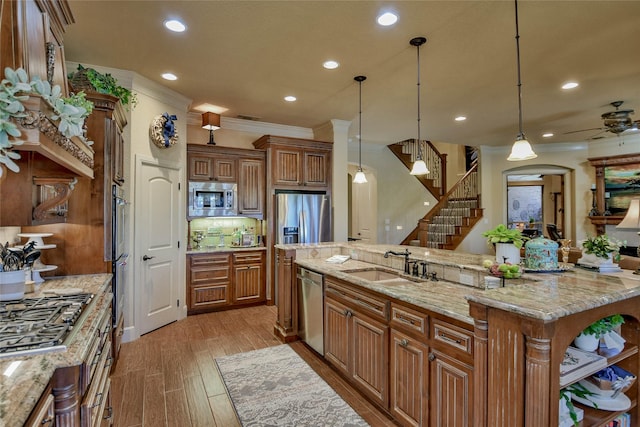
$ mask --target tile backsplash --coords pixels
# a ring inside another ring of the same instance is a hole
[[[257,236],[265,234],[264,229],[263,221],[252,218],[240,217],[209,217],[207,218],[201,218],[193,219],[190,226],[191,234],[190,238],[192,246],[194,246],[193,235],[195,231],[200,231],[204,233],[204,238],[200,243],[200,247],[214,247],[220,245],[221,235],[225,246],[231,246],[232,240],[232,234],[237,230],[244,230]]]

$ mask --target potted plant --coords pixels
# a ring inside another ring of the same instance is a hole
[[[21,68],[14,70],[8,67],[5,70],[5,77],[0,83],[0,178],[3,173],[3,166],[14,172],[19,172],[19,167],[14,161],[22,157],[12,149],[22,144],[20,138],[21,132],[14,120],[27,116],[24,104],[32,95],[40,96],[52,110],[51,119],[57,122],[59,132],[68,138],[79,136],[87,145],[91,144],[83,136],[83,129],[84,119],[92,112],[93,104],[84,99],[84,95],[76,94],[66,98],[61,97],[61,88],[57,85],[52,87],[49,82],[36,78],[30,81],[25,70]]]
[[[594,351],[598,348],[600,339],[605,334],[615,330],[619,326],[624,323],[624,319],[621,314],[616,314],[601,319],[593,323],[586,328],[575,338],[574,343],[577,347],[587,351]]]
[[[560,390],[560,418],[563,414],[568,413],[575,427],[579,425],[579,421],[575,407],[572,402],[571,396],[575,395],[582,398],[592,400],[588,397],[595,395],[595,394],[579,383],[574,383]],[[597,404],[593,402],[594,408],[598,408]]]
[[[495,245],[496,255],[496,261],[499,263],[504,263],[508,262],[512,264],[520,264],[520,251],[525,241],[529,239],[521,233],[521,231],[516,228],[510,229],[504,224],[500,224],[492,230],[485,231],[482,236],[487,238],[487,244],[491,246]]]
[[[583,241],[582,245],[584,252],[578,262],[578,263],[596,265],[596,266],[613,263],[613,253],[618,252],[621,247],[626,245],[626,242],[616,240],[604,234],[595,237],[589,236]]]
[[[76,72],[70,73],[68,77],[73,87],[77,89],[91,90],[102,94],[106,94],[114,96],[120,99],[122,105],[128,108],[129,103],[134,108],[137,102],[137,97],[131,90],[119,85],[116,79],[109,73],[103,74],[92,68],[87,68],[79,64]]]

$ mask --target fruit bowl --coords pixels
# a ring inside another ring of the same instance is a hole
[[[519,264],[503,263],[499,263],[486,260],[483,264],[484,268],[488,268],[489,272],[492,276],[499,277],[507,279],[513,279],[521,277],[521,270]]]

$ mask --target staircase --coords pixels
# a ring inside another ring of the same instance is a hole
[[[426,141],[426,148],[423,152],[423,157],[430,172],[428,177],[416,177],[439,201],[418,223],[417,227],[406,236],[402,244],[433,248],[454,250],[464,239],[475,225],[483,217],[483,210],[480,206],[480,196],[478,190],[478,165],[475,160],[471,167],[461,179],[445,194],[441,194],[446,187],[446,178],[442,177],[444,171],[446,176],[446,154],[440,154],[430,142]],[[389,145],[390,149],[410,170],[417,151],[415,140],[407,140],[398,143]]]

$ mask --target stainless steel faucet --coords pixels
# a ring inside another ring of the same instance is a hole
[[[404,256],[405,260],[404,267],[404,272],[407,274],[412,274],[410,273],[409,262],[409,255],[411,254],[408,249],[407,250],[406,248],[404,252],[386,251],[384,255],[384,258],[388,258],[390,254],[393,255],[400,256]]]

